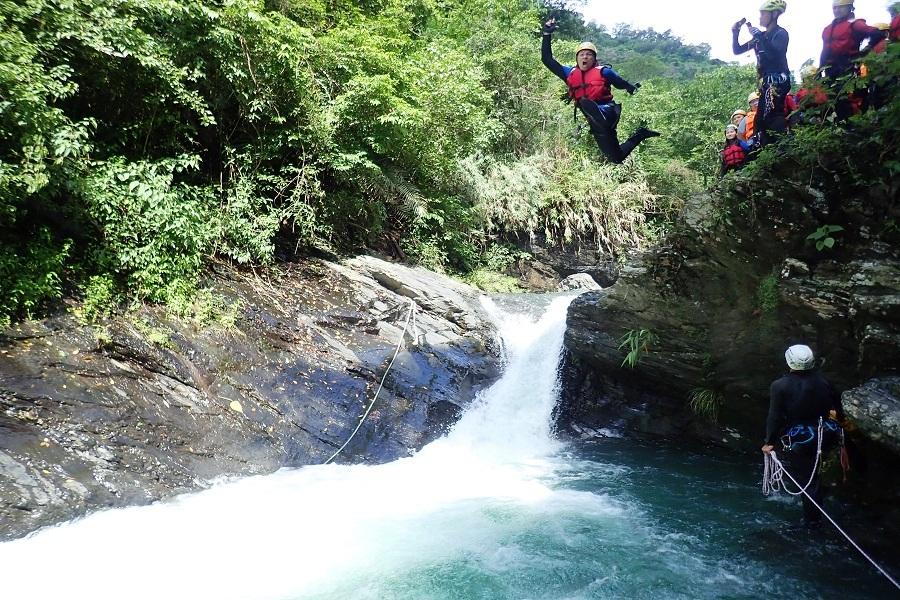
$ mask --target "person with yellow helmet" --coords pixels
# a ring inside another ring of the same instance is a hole
[[[735,127],[739,126],[741,121],[745,118],[747,113],[742,109],[737,109],[732,113],[730,121]]]
[[[757,69],[760,80],[760,105],[755,114],[752,130],[760,145],[764,145],[772,141],[773,136],[785,131],[787,127],[785,115],[785,99],[790,90],[791,84],[790,71],[786,57],[789,40],[788,32],[778,25],[778,17],[786,11],[786,2],[782,0],[765,0],[760,7],[760,25],[766,29],[763,31],[753,26],[744,18],[732,25],[733,41],[733,53],[737,55],[753,50],[757,59]],[[744,24],[753,38],[745,43],[739,43],[739,32]]]
[[[885,33],[875,27],[868,25],[864,19],[854,19],[853,14],[854,9],[853,0],[832,0],[832,7],[834,19],[829,25],[825,27],[822,34],[823,48],[819,63],[827,77],[834,78],[853,72],[856,68],[853,61],[864,54],[860,49],[865,40],[869,41],[868,48],[873,48],[885,37]]]
[[[749,110],[738,125],[738,136],[741,140],[750,141],[755,132],[755,124],[759,101],[760,96],[759,92],[755,91],[749,94],[748,99]]]
[[[545,66],[567,84],[570,98],[587,118],[591,132],[600,150],[612,163],[622,163],[638,144],[649,138],[661,135],[645,127],[639,127],[623,144],[619,143],[616,130],[622,106],[613,100],[612,87],[626,90],[631,96],[639,89],[640,84],[633,85],[618,75],[611,67],[597,64],[597,48],[593,43],[583,42],[576,51],[574,66],[562,65],[553,58],[551,48],[551,34],[557,28],[555,19],[550,19],[542,27],[542,61]]]
[[[856,19],[854,13],[854,0],[831,0],[834,19],[829,25],[825,27],[822,34],[823,48],[820,59],[820,67],[824,75],[830,82],[830,86],[837,97],[835,104],[835,113],[838,120],[843,120],[860,111],[865,103],[865,89],[848,94],[844,91],[845,85],[844,77],[850,75],[859,75],[859,66],[857,60],[874,47],[885,35],[882,31],[868,25],[864,19]],[[868,39],[868,44],[865,50],[861,50],[861,46]]]

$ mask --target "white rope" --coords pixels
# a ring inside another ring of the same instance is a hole
[[[367,409],[362,416],[358,424],[352,433],[343,445],[328,458],[323,464],[328,464],[334,460],[346,447],[358,432],[371,411],[383,387],[387,376],[402,346],[411,321],[412,319],[414,330],[417,336],[414,340],[414,345],[418,344],[418,330],[415,325],[415,321],[416,305],[414,300],[410,299],[410,306],[399,341],[390,362],[387,367],[382,377],[377,391]]]
[[[778,460],[774,450],[764,454],[764,474],[762,486],[764,495],[766,495],[783,490],[788,494],[794,496],[798,496],[805,493],[815,478],[820,465],[822,450],[823,428],[823,422],[820,417],[817,432],[817,449],[816,458],[808,481],[805,486],[799,488],[797,492],[793,492],[787,488],[783,481],[783,475],[785,471],[782,463]]]
[[[850,543],[861,554],[883,575],[900,591],[900,584],[866,553],[830,516],[806,491],[809,483],[802,488],[799,484],[778,459],[774,451],[765,453],[765,463],[764,470],[766,474],[773,473],[777,473],[777,484],[781,485],[781,475],[786,475],[801,491],[794,495],[804,494],[812,503],[828,520]],[[768,494],[772,491],[777,491],[778,488],[770,486],[768,493],[766,490],[767,481],[765,478],[763,482],[764,493]],[[819,443],[819,450],[821,454],[821,440]],[[814,468],[813,475],[816,472]],[[776,481],[773,476],[773,482]],[[771,461],[771,469],[769,464]],[[785,487],[785,491],[789,492]]]

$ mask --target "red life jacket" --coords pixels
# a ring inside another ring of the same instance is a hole
[[[819,106],[825,104],[828,100],[827,93],[820,87],[816,85],[810,88],[801,88],[796,94],[796,101],[798,105],[813,106]]]
[[[735,142],[736,143],[727,143],[721,154],[722,154],[722,159],[726,169],[742,166],[746,161],[746,153],[739,143]]]
[[[601,68],[597,67],[592,68],[584,72],[575,66],[566,79],[569,90],[570,97],[576,101],[585,96],[594,102],[603,103],[611,102],[613,98],[610,83],[603,77]]]
[[[860,45],[865,38],[871,33],[872,28],[867,25],[864,19],[848,19],[835,23],[833,22],[824,29],[822,36],[825,48],[828,52],[828,62],[833,63],[854,58],[859,55]]]
[[[890,41],[897,41],[900,37],[900,14],[899,14],[893,18],[890,24],[889,37]]]

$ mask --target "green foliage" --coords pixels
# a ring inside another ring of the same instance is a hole
[[[95,322],[101,318],[113,314],[121,299],[114,281],[109,275],[97,275],[89,278],[83,290],[83,299],[81,305],[74,311],[77,318],[82,322],[87,324]]]
[[[167,312],[183,320],[189,321],[198,329],[214,327],[224,330],[234,330],[242,306],[240,302],[229,303],[225,297],[209,288],[197,289],[184,282],[177,286],[170,287],[166,303]]]
[[[154,325],[145,318],[135,316],[132,321],[132,324],[135,328],[143,337],[149,343],[159,347],[171,350],[177,349],[171,338],[173,332],[167,328]]]
[[[632,369],[639,364],[644,354],[650,351],[651,346],[657,342],[657,337],[651,330],[645,329],[627,331],[620,339],[619,350],[626,350],[626,354],[621,366],[627,366]]]
[[[722,393],[717,390],[708,388],[695,388],[690,392],[689,401],[689,405],[692,411],[699,416],[707,418],[713,422],[717,421],[719,412],[724,403],[724,397]]]
[[[826,248],[830,249],[834,247],[836,239],[830,234],[844,231],[843,227],[839,225],[830,225],[826,224],[821,226],[812,233],[807,236],[805,240],[815,242],[815,246],[818,251],[821,251]]]
[[[778,278],[774,275],[769,275],[760,280],[756,294],[756,302],[759,309],[764,313],[768,314],[772,313],[777,309],[779,302]]]
[[[242,0],[212,1],[0,0],[0,322],[41,312],[67,288],[85,294],[81,317],[92,322],[128,299],[182,303],[188,292],[203,295],[198,282],[212,259],[247,265],[270,264],[276,257],[318,248],[339,252],[393,244],[424,265],[454,273],[477,272],[473,279],[498,280],[491,249],[503,234],[536,234],[560,245],[591,244],[614,255],[644,245],[666,225],[684,197],[701,184],[697,157],[668,152],[673,142],[651,144],[661,157],[636,156],[623,167],[599,164],[592,140],[570,141],[571,113],[558,100],[563,85],[539,63],[539,40],[531,34],[549,4],[528,0],[445,0]],[[569,31],[555,43],[560,57],[569,56],[579,38],[593,36],[627,79],[654,78],[626,109],[626,129],[639,114],[679,128],[666,106],[683,84],[665,81],[715,69],[704,46],[687,46],[668,33],[619,28],[612,34],[563,9]],[[682,106],[699,98],[696,94],[671,105]]]
[[[64,264],[71,247],[71,240],[56,241],[47,228],[41,228],[37,235],[21,246],[0,242],[0,290],[5,291],[0,299],[0,327],[8,326],[11,319],[21,317],[32,317],[49,303],[61,296]]]

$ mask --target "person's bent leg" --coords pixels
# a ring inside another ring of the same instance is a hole
[[[640,127],[624,142],[620,145],[623,158],[627,157],[638,144],[647,139],[661,135],[657,132],[644,127]]]

